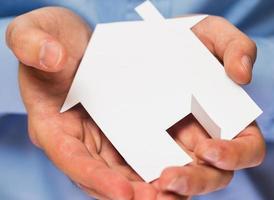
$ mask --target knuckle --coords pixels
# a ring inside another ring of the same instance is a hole
[[[40,11],[47,11],[47,13],[50,12],[50,13],[56,15],[54,14],[59,14],[60,12],[64,12],[72,14],[74,13],[69,9],[64,7],[48,6],[49,7],[45,7],[37,10]]]
[[[15,27],[17,26],[16,20],[12,21],[8,26],[6,32],[6,43],[9,48],[11,48],[13,45],[13,37],[12,37],[15,31]]]
[[[219,159],[219,161],[223,161],[221,160],[225,159],[226,155],[228,152],[228,148],[224,145],[219,145],[218,153]]]
[[[244,47],[246,48],[242,50],[247,50],[251,52],[251,57],[256,56],[257,51],[257,47],[256,42],[243,33],[241,33],[241,36],[237,38],[236,37],[235,44],[235,45],[239,46],[240,45]]]
[[[228,20],[227,20],[224,18],[220,16],[209,16],[208,19],[209,20],[213,23],[217,25],[221,25],[229,23]]]
[[[235,149],[231,148],[230,148],[226,145],[220,145],[218,151],[218,159],[217,163],[220,164],[223,168],[230,169],[234,169],[240,163],[240,159],[238,155],[238,154]]]
[[[18,33],[22,32],[23,34],[24,30],[24,26],[23,24],[25,16],[26,15],[23,15],[16,17],[8,26],[6,30],[6,43],[9,48],[14,48],[18,42],[21,38],[21,34]]]
[[[185,166],[181,172],[180,176],[183,181],[184,185],[183,183],[183,188],[181,188],[181,194],[184,195],[191,195],[196,192],[193,190],[196,188],[197,190],[197,187],[201,187],[201,184],[199,184],[195,183],[194,176],[193,178],[193,173],[191,173],[191,168],[187,166],[186,167]]]
[[[193,193],[192,189],[193,190],[196,186],[197,189],[197,185],[193,184],[193,182],[190,176],[186,175],[182,176],[180,176],[180,178],[183,182],[183,184],[180,189],[179,191],[180,195],[192,195]]]

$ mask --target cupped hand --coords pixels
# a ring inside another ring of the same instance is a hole
[[[88,25],[76,15],[70,11],[63,8],[49,7],[40,9],[34,11],[18,17],[9,25],[6,36],[7,43],[20,62],[19,73],[19,78],[21,94],[28,113],[29,134],[33,143],[45,151],[50,160],[82,189],[92,196],[101,199],[121,200],[136,199],[136,200],[153,199],[160,193],[157,188],[145,182],[131,169],[96,125],[83,108],[79,105],[64,113],[60,114],[60,109],[64,101],[76,71],[92,33]],[[166,193],[160,195],[167,199],[176,199],[179,197],[173,194]]]
[[[206,132],[192,115],[190,115],[172,127],[169,131],[170,135],[193,157],[194,162],[184,167],[172,167],[164,170],[159,180],[159,186],[161,190],[173,192],[182,195],[192,195],[203,194],[218,190],[227,186],[231,179],[235,170],[257,166],[263,161],[265,153],[265,145],[264,140],[258,127],[255,122],[251,124],[236,137],[230,141],[211,139]],[[224,65],[225,70],[230,78],[239,84],[246,84],[251,81],[253,65],[256,59],[256,47],[255,43],[239,30],[223,18],[219,17],[209,16],[192,28],[193,31],[205,45]]]

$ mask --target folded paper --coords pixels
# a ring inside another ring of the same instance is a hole
[[[162,170],[169,166],[182,166],[193,160],[179,147],[166,131],[170,127],[189,114],[192,113],[201,124],[213,138],[230,139],[234,137],[262,113],[260,109],[247,94],[244,90],[228,78],[222,66],[219,62],[193,33],[190,29],[207,16],[201,15],[189,17],[172,19],[165,19],[150,2],[148,0],[135,9],[145,21],[120,22],[97,25],[62,109],[63,112],[80,102],[108,138],[133,169],[147,181],[151,181],[159,177]]]

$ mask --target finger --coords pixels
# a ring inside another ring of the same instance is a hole
[[[157,191],[157,198],[155,199],[160,200],[187,200],[187,198],[176,194],[171,192],[163,191],[162,192],[160,187],[159,180],[159,179],[157,179],[153,181],[149,184],[153,185],[153,186]]]
[[[19,60],[26,65],[31,66],[38,69],[49,72],[56,72],[61,70],[64,66],[66,59],[66,52],[63,46],[52,36],[41,29],[36,25],[31,22],[28,17],[23,15],[19,17],[10,24],[7,30],[6,37],[7,44],[11,49]]]
[[[59,144],[55,150],[46,151],[57,166],[75,181],[81,183],[87,187],[92,189],[98,193],[111,199],[131,199],[133,195],[132,187],[125,177],[124,177],[117,172],[108,168],[104,163],[98,161],[91,158],[84,146],[79,141],[74,138],[70,138],[67,136],[60,140],[56,139],[59,140]],[[55,153],[55,156],[51,155],[51,152]],[[60,154],[56,157],[56,153]]]
[[[165,169],[162,173],[159,180],[161,189],[164,191],[174,192],[180,195],[184,195],[188,196],[191,195],[204,194],[218,190],[228,185],[232,178],[233,174],[231,171],[227,171],[219,170],[215,168],[205,165],[190,165],[183,167],[173,167]]]
[[[57,130],[47,134],[39,134],[39,141],[42,147],[51,160],[67,175],[74,181],[82,185],[95,191],[96,193],[109,199],[131,199],[133,196],[133,189],[129,181],[123,176],[108,167],[104,162],[93,159],[86,148],[81,141],[67,134],[63,134]]]
[[[239,84],[249,84],[252,78],[252,68],[256,58],[256,44],[246,37],[241,37],[243,38],[238,37],[240,38],[234,40],[229,43],[227,49],[225,50],[224,57],[223,59],[226,72],[230,77],[233,80]]]
[[[207,133],[192,114],[191,114],[186,117],[167,130],[168,132],[175,140],[177,142],[183,147],[187,150],[191,152],[194,151],[195,147],[200,141],[204,140],[209,137]]]
[[[212,165],[222,169],[229,170],[233,170],[245,168],[252,167],[259,165],[263,160],[265,155],[265,145],[264,140],[262,136],[258,127],[257,127],[255,123],[245,129],[239,136],[234,139],[230,141],[217,140],[207,139],[196,146],[195,151],[196,156],[208,162]]]
[[[209,49],[212,52],[222,61],[223,61],[225,69],[229,77],[237,83],[240,84],[246,84],[251,81],[252,73],[252,67],[255,61],[256,57],[256,44],[243,33],[238,29],[226,20],[224,18],[212,16],[209,16],[204,20],[199,23],[193,27],[193,31]]]
[[[97,159],[103,159],[111,169],[118,172],[124,176],[129,180],[134,181],[142,181],[143,179],[131,168],[120,154],[111,143],[108,139],[102,132],[96,124],[92,119],[88,118],[87,123],[83,123],[84,130],[88,130],[89,134],[85,134],[84,140],[83,141],[88,150],[93,157]]]
[[[145,200],[143,199],[150,200],[154,200],[156,199],[157,191],[150,185],[144,182],[140,182],[136,181],[137,182],[132,182],[132,183],[134,190],[134,200]]]

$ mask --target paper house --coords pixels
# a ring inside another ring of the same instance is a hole
[[[200,41],[190,29],[207,16],[199,16],[171,19],[164,19],[148,0],[135,9],[145,21],[121,22],[97,25],[62,109],[63,112],[80,102],[108,138],[129,164],[147,181],[157,178],[165,167],[183,165],[191,162],[191,158],[176,144],[166,131],[170,127],[189,114],[192,113],[213,138],[231,139],[235,136],[261,114],[261,110],[246,93],[243,89],[228,78],[221,64]]]

